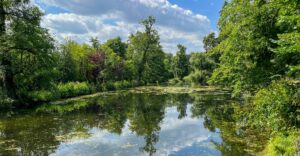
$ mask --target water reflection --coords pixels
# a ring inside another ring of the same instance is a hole
[[[263,141],[263,137],[259,135],[255,131],[243,128],[239,125],[243,118],[238,112],[243,111],[244,107],[241,107],[241,102],[230,99],[230,94],[205,93],[183,94],[167,94],[163,95],[145,94],[121,93],[78,101],[63,105],[45,105],[40,107],[35,110],[18,112],[12,116],[4,115],[0,118],[0,153],[4,155],[115,155],[238,155],[253,155],[262,148]]]

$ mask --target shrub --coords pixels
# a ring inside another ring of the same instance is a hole
[[[60,95],[61,98],[64,98],[77,96],[82,95],[94,93],[95,89],[93,86],[86,82],[67,82],[69,83],[61,84],[57,85],[57,90]]]
[[[104,83],[98,85],[99,90],[97,91],[111,91],[115,90],[114,82],[112,81],[108,81]]]
[[[195,85],[199,84],[203,85],[207,85],[207,82],[211,74],[208,72],[204,70],[203,71],[197,70],[191,73],[187,76],[184,79],[184,81],[190,84]]]
[[[174,78],[172,79],[171,79],[168,81],[169,85],[177,85],[178,86],[183,85],[183,81],[178,78]]]
[[[279,133],[277,134],[271,139],[266,147],[262,153],[260,153],[260,155],[277,156],[279,155],[284,156],[295,156],[300,154],[300,148],[299,143],[300,145],[300,136],[299,138],[300,133],[295,131],[290,131],[292,132],[284,133]]]
[[[124,80],[122,81],[118,81],[114,83],[114,85],[115,89],[119,90],[122,89],[126,89],[132,87],[132,84],[128,81]]]
[[[54,91],[39,90],[41,91],[33,91],[28,93],[29,98],[33,100],[34,101],[39,101],[44,102],[54,100],[60,97],[56,94],[56,96]]]
[[[299,103],[295,103],[296,99],[294,99],[297,94],[299,89],[294,89],[290,86],[284,81],[274,81],[271,85],[258,91],[254,98],[254,109],[250,116],[254,120],[250,123],[259,127],[266,127],[270,128],[275,131],[286,130],[290,126],[297,126],[297,123],[299,123],[299,119],[297,117],[297,111],[299,111]]]

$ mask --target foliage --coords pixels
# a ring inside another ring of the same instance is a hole
[[[300,141],[299,135],[300,137],[300,132],[295,131],[291,131],[287,133],[280,133],[278,134],[269,141],[269,143],[265,149],[259,154],[262,155],[275,156],[279,155],[286,156],[291,156],[298,155],[300,151],[299,145]]]
[[[121,38],[120,37],[116,37],[118,38],[115,38],[107,40],[107,42],[103,44],[110,48],[119,56],[123,58],[125,57],[127,46],[127,44],[122,42]]]
[[[71,82],[63,84],[58,84],[57,87],[57,91],[59,94],[61,98],[73,97],[76,96],[89,94],[94,92],[95,90],[95,88],[89,84],[85,82],[80,82],[82,83],[76,82]]]
[[[190,67],[191,71],[189,75],[184,78],[185,81],[193,85],[201,84],[202,85],[207,85],[208,83],[208,81],[212,74],[213,70],[215,67],[215,62],[206,54],[208,53],[192,53],[189,60]]]
[[[65,43],[61,45],[61,51],[60,62],[58,66],[61,72],[61,81],[65,82],[72,81],[86,81],[87,79],[87,75],[89,71],[90,68],[87,56],[94,50],[93,48],[86,44],[79,44],[74,41],[70,40],[66,40],[66,42]]]
[[[90,41],[92,45],[92,46],[94,49],[98,49],[100,47],[100,43],[97,37],[91,37]]]
[[[9,108],[13,106],[14,102],[14,100],[8,97],[4,90],[1,88],[0,89],[0,108]]]
[[[216,47],[211,50],[216,51],[221,51],[220,64],[218,68],[213,73],[211,80],[211,84],[216,84],[226,86],[230,86],[234,89],[236,93],[245,91],[246,90],[253,92],[259,88],[267,86],[271,81],[273,77],[277,75],[295,78],[299,75],[299,42],[297,42],[299,39],[299,3],[295,0],[284,1],[276,0],[267,2],[263,1],[252,1],[243,2],[238,0],[234,0],[230,2],[226,2],[222,9],[219,24],[221,32],[219,36],[220,42]]]
[[[59,99],[60,97],[60,96],[57,92],[53,91],[45,90],[40,90],[38,91],[33,91],[28,93],[28,97],[31,99],[36,102],[45,102]]]
[[[207,71],[198,70],[196,70],[194,71],[183,79],[185,80],[183,81],[187,82],[192,85],[198,85],[198,84],[202,85],[206,85],[207,84],[207,80],[209,79],[210,72],[209,74]]]
[[[0,2],[0,56],[1,70],[3,70],[3,78],[1,84],[6,91],[5,91],[10,98],[19,100],[19,102],[23,102],[26,92],[33,90],[47,88],[55,79],[49,75],[55,76],[53,66],[54,62],[52,58],[53,53],[53,39],[49,34],[47,29],[41,27],[40,24],[42,13],[38,8],[30,4],[29,1],[9,1],[5,0]]]
[[[203,40],[204,48],[206,52],[210,51],[210,50],[218,45],[218,38],[216,38],[215,33],[211,33],[205,37],[204,38]]]
[[[52,89],[44,90],[32,91],[27,93],[27,97],[36,102],[47,102],[56,100],[64,98],[73,97],[77,96],[90,94],[95,92],[96,91],[95,87],[91,85],[86,82],[69,82],[67,83],[61,83],[57,85],[53,88]]]
[[[169,80],[168,83],[170,85],[179,86],[183,85],[183,82],[180,78],[176,77],[174,78]]]
[[[157,81],[163,81],[162,73],[164,73],[164,65],[163,61],[165,56],[160,45],[158,32],[154,28],[155,18],[150,16],[149,18],[142,21],[144,28],[144,32],[139,31],[135,34],[131,34],[129,38],[129,45],[127,51],[127,58],[132,60],[135,66],[133,73],[134,76],[137,77],[137,80],[143,83],[153,83]]]
[[[299,94],[299,89],[294,89],[290,86],[284,81],[274,81],[271,85],[266,88],[260,89],[255,96],[254,101],[254,106],[253,110],[250,114],[253,120],[251,121],[253,125],[263,128],[270,128],[276,131],[286,130],[294,126],[299,128],[299,123],[300,121],[297,115],[299,113],[300,109],[299,97],[296,96]]]
[[[175,57],[173,57],[172,64],[174,77],[177,78],[181,79],[182,80],[184,76],[186,76],[188,73],[189,72],[188,65],[189,64],[187,55],[186,54],[186,47],[183,47],[185,46],[178,44],[180,45],[177,45],[179,51],[177,53]]]
[[[115,89],[119,90],[124,89],[125,89],[129,88],[133,86],[132,83],[129,82],[129,81],[123,80],[125,81],[118,81],[114,83]]]

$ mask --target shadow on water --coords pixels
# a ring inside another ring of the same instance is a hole
[[[237,101],[230,98],[230,94],[221,93],[166,94],[162,95],[127,93],[116,94],[91,98],[61,105],[44,105],[33,110],[28,110],[17,112],[12,112],[12,114],[2,114],[0,118],[0,155],[98,155],[229,155],[254,155],[263,148],[264,140],[266,140],[262,134],[243,126],[243,122],[246,118],[241,115],[246,108],[242,101]]]

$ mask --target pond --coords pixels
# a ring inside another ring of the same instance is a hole
[[[141,155],[159,155],[182,156],[189,155],[200,156],[219,156],[223,155],[234,156],[254,155],[262,149],[266,139],[261,133],[243,127],[243,123],[244,117],[238,112],[245,111],[244,101],[231,99],[231,95],[226,92],[206,92],[186,94],[162,94],[158,95],[153,93],[134,93],[122,92],[120,93],[110,94],[92,98],[79,100],[60,105],[43,105],[37,108],[29,110],[20,110],[16,112],[5,113],[1,114],[0,121],[0,155],[45,155],[60,156],[71,155],[96,156],[103,155],[107,156],[114,155],[128,156]]]

